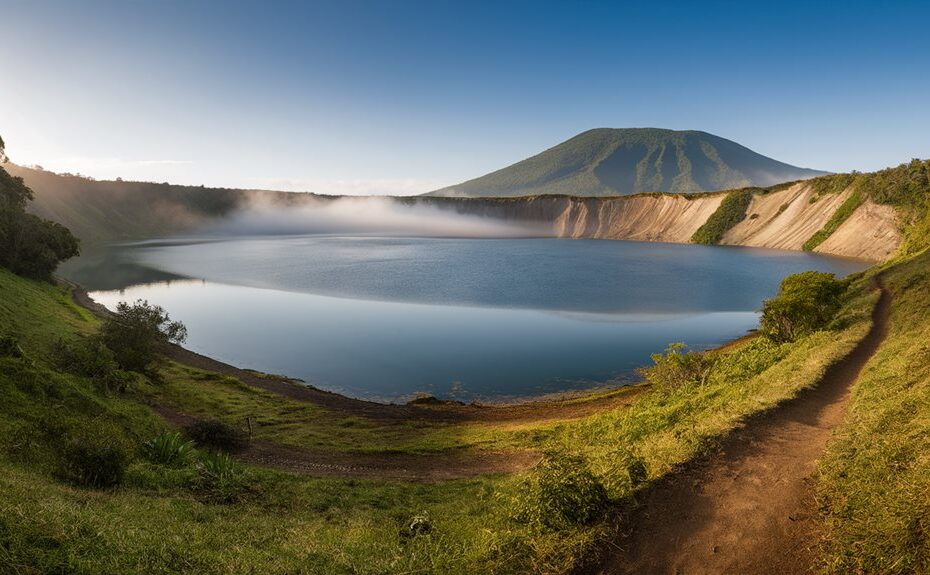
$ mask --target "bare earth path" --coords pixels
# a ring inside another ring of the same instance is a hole
[[[726,438],[720,451],[690,465],[655,485],[643,497],[642,505],[631,519],[632,533],[616,544],[601,573],[674,574],[687,575],[711,573],[799,575],[813,571],[819,528],[812,486],[817,459],[821,456],[835,426],[843,420],[850,387],[884,339],[890,310],[890,297],[884,288],[873,312],[873,328],[848,356],[829,368],[820,384],[781,406],[752,418],[745,427]]]

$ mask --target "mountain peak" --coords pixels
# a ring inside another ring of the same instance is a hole
[[[695,193],[751,186],[768,186],[784,182],[815,177],[827,172],[796,167],[761,155],[737,143],[706,132],[693,130],[681,131],[657,128],[595,128],[583,132],[530,158],[478,178],[432,192],[428,195],[484,197],[559,194],[582,196],[608,196],[652,192]]]

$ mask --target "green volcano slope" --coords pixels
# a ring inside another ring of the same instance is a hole
[[[507,197],[552,194],[562,194],[574,196],[613,196],[649,192],[694,193],[754,186],[761,187],[823,175],[827,172],[795,167],[764,156],[734,142],[705,132],[642,128],[615,129],[601,128],[584,132],[537,155],[486,175],[429,193],[438,196],[479,197]]]

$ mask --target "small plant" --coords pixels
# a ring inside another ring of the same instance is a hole
[[[208,495],[210,499],[220,502],[229,503],[237,500],[246,486],[242,467],[228,455],[223,453],[206,453],[201,454],[197,467],[199,478],[198,485],[201,490]]]
[[[0,336],[0,357],[24,358],[25,354],[19,344],[18,340],[11,336],[6,335],[4,336]]]
[[[547,454],[540,463],[536,465],[515,504],[517,519],[543,529],[561,530],[583,525],[587,525],[601,518],[606,513],[609,501],[605,487],[591,471],[585,459],[579,456]]]
[[[207,448],[230,452],[237,452],[246,448],[248,444],[248,437],[243,431],[217,420],[199,420],[185,428],[185,434],[198,445]]]
[[[651,358],[655,366],[639,370],[647,382],[662,390],[673,390],[689,384],[703,385],[709,376],[714,364],[714,359],[710,354],[691,351],[685,351],[686,345],[681,342],[670,344],[663,353],[652,354]]]
[[[98,444],[82,440],[75,439],[68,442],[63,449],[62,458],[62,473],[72,483],[83,486],[97,488],[109,488],[114,487],[122,483],[129,460],[128,455],[125,450],[114,444]]]
[[[194,452],[194,447],[193,442],[184,439],[180,433],[176,432],[172,433],[164,433],[145,443],[144,447],[146,456],[151,462],[166,465],[182,465],[189,462]]]
[[[429,518],[424,514],[420,514],[412,517],[405,523],[399,534],[402,543],[417,537],[429,535],[433,530],[433,525]]]

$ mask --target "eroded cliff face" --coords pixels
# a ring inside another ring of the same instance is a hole
[[[460,213],[544,225],[556,237],[610,239],[681,243],[688,243],[695,232],[719,207],[726,193],[695,195],[654,194],[611,198],[578,198],[561,196],[497,199],[464,199],[424,198],[420,201]],[[724,235],[720,244],[796,250],[821,229],[850,195],[851,190],[815,198],[810,183],[801,182],[779,191],[755,194],[743,220]],[[866,200],[815,252],[880,261],[886,259],[896,251],[902,238],[895,209]]]

